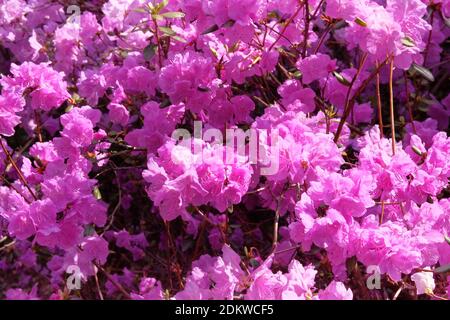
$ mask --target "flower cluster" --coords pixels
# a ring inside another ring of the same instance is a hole
[[[450,141],[448,134],[450,111],[449,72],[450,0],[121,0],[85,1],[77,5],[66,5],[67,1],[35,0],[0,0],[0,299],[238,299],[339,300],[362,299],[448,299],[450,295]]]

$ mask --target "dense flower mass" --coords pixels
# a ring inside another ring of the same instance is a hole
[[[0,0],[0,299],[128,299],[145,300],[222,299],[253,300],[450,299],[450,141],[448,134],[450,111],[450,49],[450,0],[100,0],[79,2],[43,0]]]

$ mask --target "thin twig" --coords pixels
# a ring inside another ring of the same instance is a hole
[[[301,248],[301,245],[296,245],[298,246],[294,246],[289,248],[274,252],[274,254],[279,254],[287,252]]]
[[[358,77],[362,71],[368,55],[369,54],[365,53],[364,54],[361,60],[358,68],[356,73],[352,79],[349,86],[348,87],[346,95],[345,103],[344,108],[344,112],[345,120],[351,112],[354,104],[350,105],[350,95],[353,87]],[[338,132],[340,136],[340,131],[342,130],[343,124],[341,119],[341,123],[339,123],[338,131],[337,131],[335,139],[335,142],[337,142]],[[342,122],[342,127],[341,125]]]
[[[34,193],[25,179],[22,173],[8,151],[3,143],[2,139],[0,137],[0,143],[1,147],[6,155],[9,161],[12,165],[18,174],[20,179],[24,185],[28,190],[34,199],[34,200],[38,200],[37,196]]]
[[[105,269],[96,262],[93,262],[94,265],[100,270],[104,273],[107,278],[118,290],[122,292],[127,299],[131,299],[131,297],[129,293],[124,289],[122,285],[117,282]]]
[[[426,64],[428,56],[431,43],[433,29],[434,17],[435,10],[432,8],[431,16],[430,20],[430,24],[432,27],[429,32],[425,49],[423,62],[423,66],[426,66]]]
[[[13,246],[16,242],[16,240],[13,240],[13,241],[9,243],[4,245],[5,246],[0,247],[0,251],[7,249],[9,247]]]
[[[98,278],[97,273],[96,271],[94,275],[95,279],[96,285],[100,300],[104,300],[103,294],[102,294]]]
[[[39,142],[43,142],[41,127],[41,124],[40,115],[36,109],[34,112],[36,124],[36,131],[38,138]]]
[[[384,201],[381,201],[381,214],[379,224],[381,225],[383,222],[385,210],[385,206]]]
[[[439,300],[442,300],[447,301],[448,299],[437,295],[433,293],[427,293],[428,296],[435,298]]]
[[[401,285],[395,294],[393,298],[393,300],[396,300],[400,294],[403,288],[403,285]]]
[[[111,166],[115,175],[118,189],[118,199],[117,203],[112,212],[110,216],[110,220],[103,230],[102,234],[106,232],[106,231],[110,229],[114,221],[116,213],[118,212],[121,206],[122,202],[122,196],[121,185],[119,177],[116,171],[117,167],[111,161]]]
[[[4,177],[4,175],[2,175],[1,177],[0,175],[0,179],[2,179],[6,185],[12,189],[16,192],[29,204],[31,203],[31,201],[25,197],[19,189],[18,189]]]
[[[154,34],[156,39],[158,51],[158,60],[159,66],[161,69],[162,65],[162,46],[160,42],[159,30],[157,22],[155,18],[152,18],[155,27],[155,31]]]

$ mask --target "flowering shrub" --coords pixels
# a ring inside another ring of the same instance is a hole
[[[0,0],[0,174],[0,299],[447,299],[450,294],[450,142],[448,135],[450,112],[449,71],[450,0],[98,0],[92,1]]]

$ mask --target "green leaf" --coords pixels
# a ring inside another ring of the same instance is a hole
[[[365,21],[358,17],[356,17],[354,21],[357,24],[363,27],[367,27],[367,23]]]
[[[178,18],[182,18],[186,15],[184,13],[180,12],[165,12],[167,13],[162,13],[161,15],[166,18],[174,18],[174,19]]]
[[[80,102],[82,99],[79,95],[78,93],[73,93],[72,95],[72,99],[76,102]]]
[[[405,37],[401,40],[401,41],[404,46],[409,47],[415,47],[416,45],[414,41],[411,37],[407,36]]]
[[[332,73],[334,77],[338,80],[338,82],[346,86],[350,86],[350,82],[342,75],[338,72],[337,71],[333,71]]]
[[[450,264],[446,264],[448,265],[441,266],[435,269],[434,270],[435,273],[445,273],[450,271]]]
[[[144,58],[147,61],[151,60],[152,58],[155,54],[157,50],[157,45],[155,44],[149,44],[149,45],[145,47],[143,52]]]
[[[426,68],[415,63],[413,63],[411,68],[416,72],[426,79],[430,81],[430,82],[434,82],[436,80],[431,72],[431,71]]]
[[[218,53],[214,48],[210,47],[209,48],[216,59],[217,57],[218,59]]]
[[[250,265],[254,268],[256,268],[260,266],[260,263],[255,259],[253,258],[249,260]]]
[[[415,153],[420,156],[423,156],[422,152],[415,146],[413,145],[411,148],[414,152]]]
[[[175,36],[176,34],[175,30],[174,32],[170,27],[165,27],[159,26],[161,27],[158,27],[163,33],[169,36]]]
[[[213,25],[205,30],[205,31],[202,32],[202,35],[208,34],[214,32],[218,30],[219,28],[217,24],[215,24]]]

